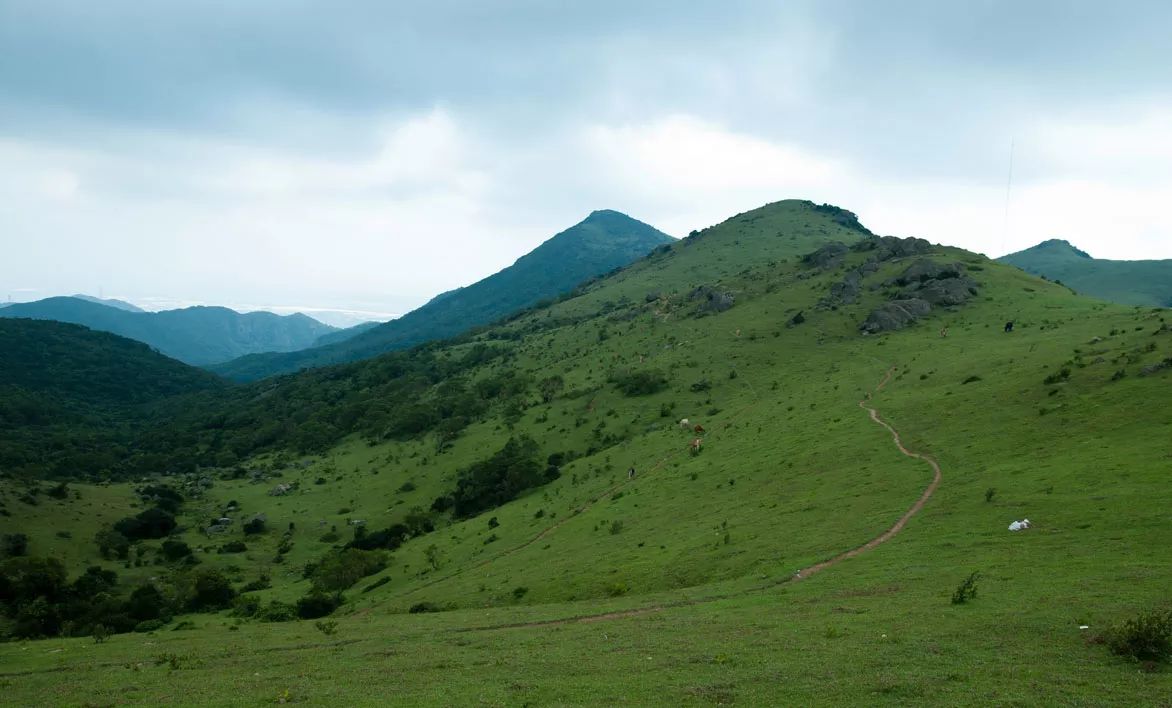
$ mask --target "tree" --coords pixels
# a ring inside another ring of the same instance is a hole
[[[550,403],[556,396],[560,392],[564,389],[564,380],[562,376],[558,375],[554,375],[543,379],[538,383],[538,389],[542,396],[543,402]]]
[[[22,533],[14,533],[10,534],[5,534],[0,541],[0,557],[17,557],[26,555],[28,550],[29,539],[27,535]]]
[[[236,594],[228,578],[219,569],[201,569],[194,574],[187,604],[189,609],[196,611],[222,609],[229,607]]]
[[[130,541],[121,533],[108,526],[99,530],[95,536],[95,541],[103,558],[108,559],[115,558],[123,560],[129,556]]]

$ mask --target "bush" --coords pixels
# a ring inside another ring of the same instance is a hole
[[[324,620],[319,620],[313,625],[326,636],[331,636],[336,633],[338,622],[333,620],[326,621]]]
[[[1109,630],[1106,637],[1107,644],[1111,651],[1120,656],[1140,661],[1160,662],[1172,659],[1172,610],[1157,610],[1143,613],[1120,622]]]
[[[329,553],[320,561],[310,575],[314,589],[320,592],[338,592],[349,588],[362,578],[376,573],[386,568],[387,554],[382,551],[371,551],[354,548],[347,548],[342,550]]]
[[[409,608],[409,613],[413,614],[424,613],[440,612],[441,608],[435,604],[430,602],[419,602]]]
[[[1045,378],[1043,383],[1046,385],[1052,385],[1069,380],[1071,370],[1067,367],[1063,367],[1060,371]]]
[[[536,442],[527,435],[508,439],[503,448],[488,458],[474,464],[469,468],[461,472],[452,499],[456,516],[466,518],[502,505],[512,500],[525,490],[544,483],[543,469],[538,458],[538,447]]]
[[[996,494],[996,489],[991,487],[986,490],[985,495],[985,501],[988,503],[992,501]]]
[[[142,633],[155,631],[163,627],[165,623],[162,620],[155,619],[151,620],[144,620],[135,625],[134,630],[135,632]]]
[[[113,525],[113,530],[130,540],[163,538],[172,532],[177,524],[173,514],[161,508],[155,507],[144,511],[133,517],[124,518]]]
[[[161,550],[164,557],[169,561],[175,561],[192,555],[191,549],[185,542],[174,540],[167,540],[162,543]]]
[[[951,599],[952,604],[963,604],[975,598],[977,591],[977,582],[980,576],[979,572],[974,571],[960,584],[954,592]]]
[[[10,534],[5,534],[0,541],[0,557],[18,557],[27,555],[29,542],[29,538],[26,534],[20,533],[14,533]]]
[[[248,550],[246,544],[241,541],[231,541],[220,546],[217,552],[221,554],[232,553],[240,553]]]
[[[528,588],[523,586],[517,586],[512,592],[514,599],[519,600],[525,596],[528,592]]]
[[[962,385],[975,382],[978,382],[982,380],[980,376],[974,375],[970,375],[962,381]]]
[[[343,603],[343,596],[339,593],[325,593],[314,591],[299,599],[296,604],[298,616],[303,619],[315,619],[327,616]]]
[[[297,609],[294,605],[276,600],[271,600],[269,604],[259,610],[256,614],[256,618],[263,622],[283,622],[296,620],[298,616]]]
[[[665,375],[657,370],[644,370],[640,371],[617,372],[611,375],[610,380],[625,396],[638,396],[654,394],[666,388],[668,381]]]
[[[264,518],[256,517],[245,523],[242,528],[245,535],[255,535],[263,533],[266,531],[266,524]]]
[[[361,592],[366,593],[370,592],[387,583],[392,579],[388,576],[384,576],[373,583],[363,588]]]
[[[220,570],[210,568],[197,571],[193,575],[187,603],[189,609],[194,611],[217,610],[229,607],[236,595],[236,591],[232,587],[230,581]]]

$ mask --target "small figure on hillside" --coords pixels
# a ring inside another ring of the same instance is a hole
[[[1004,332],[1008,333],[1013,331],[1014,323],[1013,321],[1007,321],[1004,327]]]
[[[705,430],[703,426],[699,424],[696,424],[693,428],[694,433],[698,434],[702,434],[706,431]]]
[[[947,337],[948,329],[947,325],[946,327],[941,328],[940,332],[940,336],[943,338]]]
[[[699,438],[694,438],[691,442],[689,446],[690,454],[696,456],[700,454],[702,444],[702,440]]]
[[[628,471],[628,480],[630,480],[634,479],[635,475],[635,468],[632,466]]]

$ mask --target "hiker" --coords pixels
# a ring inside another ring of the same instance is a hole
[[[1008,333],[1013,331],[1014,323],[1013,321],[1007,321],[1004,327],[1004,332]]]

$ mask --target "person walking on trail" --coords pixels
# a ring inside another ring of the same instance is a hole
[[[634,479],[635,475],[635,468],[632,466],[628,471],[628,480],[630,480]]]

